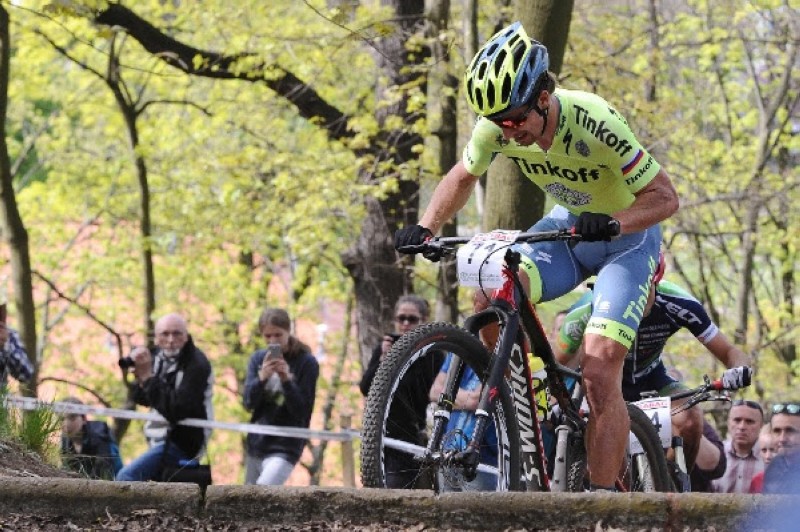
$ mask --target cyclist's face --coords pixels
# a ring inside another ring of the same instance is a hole
[[[743,404],[738,406],[733,406],[729,412],[728,423],[728,427],[730,435],[734,443],[743,448],[751,449],[757,440],[763,421],[760,411]]]
[[[777,454],[785,454],[793,451],[800,447],[800,416],[796,415],[782,414],[774,414],[770,422],[773,439],[773,443],[777,449]]]
[[[544,118],[540,114],[535,111],[533,102],[529,102],[515,109],[511,110],[505,115],[503,120],[492,120],[496,125],[501,128],[504,139],[509,140],[515,140],[517,144],[524,146],[529,146],[541,138]],[[549,93],[543,90],[536,103],[541,110],[549,105]]]

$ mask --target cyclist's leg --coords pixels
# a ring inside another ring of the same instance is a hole
[[[584,338],[585,352],[582,359],[582,375],[591,414],[587,429],[587,458],[590,474],[590,480],[593,485],[601,487],[612,487],[619,472],[626,447],[630,428],[626,405],[623,399],[620,383],[623,363],[629,347],[607,337],[589,332]]]
[[[575,246],[575,254],[583,268],[598,274],[593,291],[594,301],[592,315],[587,325],[584,341],[585,351],[583,358],[583,378],[591,413],[587,441],[587,457],[592,483],[599,486],[612,486],[619,470],[625,451],[629,430],[629,421],[621,387],[623,365],[626,354],[634,341],[649,293],[650,281],[655,268],[660,241],[660,228],[654,227],[642,232],[623,236],[611,242],[582,243]]]
[[[576,287],[586,276],[572,253],[570,246],[565,242],[538,242],[540,243],[515,245],[514,249],[521,253],[520,281],[533,303],[552,300],[567,293]],[[572,227],[575,219],[565,208],[557,206],[530,228],[528,232],[549,231]],[[491,351],[497,338],[498,328],[495,323],[482,329],[481,336],[484,343]],[[473,295],[473,310],[477,312],[484,309],[488,306],[491,295],[479,289]]]

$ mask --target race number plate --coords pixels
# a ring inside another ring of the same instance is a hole
[[[671,427],[671,401],[670,397],[655,397],[634,402],[633,404],[639,407],[650,419],[658,433],[661,441],[662,447],[667,448],[671,447],[672,430]],[[630,432],[630,446],[632,454],[642,453],[643,450],[637,438]]]
[[[488,233],[481,233],[476,235],[465,245],[460,248],[457,253],[458,278],[460,285],[470,287],[479,287],[492,289],[502,287],[504,280],[502,273],[505,254],[504,250],[514,243],[516,237],[521,231],[501,230],[495,230]]]

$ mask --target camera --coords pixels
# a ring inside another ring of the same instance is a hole
[[[392,337],[391,338],[393,342],[398,340],[402,335],[397,333],[390,332],[385,334],[387,335],[386,336]]]
[[[118,359],[118,363],[120,368],[125,369],[131,368],[135,366],[135,361],[129,356]]]

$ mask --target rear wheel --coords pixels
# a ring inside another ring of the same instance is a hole
[[[478,339],[461,328],[445,323],[431,323],[423,326],[400,338],[379,367],[367,397],[362,432],[361,459],[362,484],[367,487],[388,488],[432,488],[437,491],[464,491],[477,489],[503,491],[521,489],[519,450],[519,436],[509,388],[504,382],[490,414],[492,424],[488,429],[496,439],[496,445],[482,444],[478,478],[474,481],[467,481],[462,467],[452,460],[453,453],[463,449],[468,439],[457,427],[448,427],[431,453],[425,453],[431,427],[428,393],[447,355],[452,353],[463,361],[484,383],[490,355]]]

